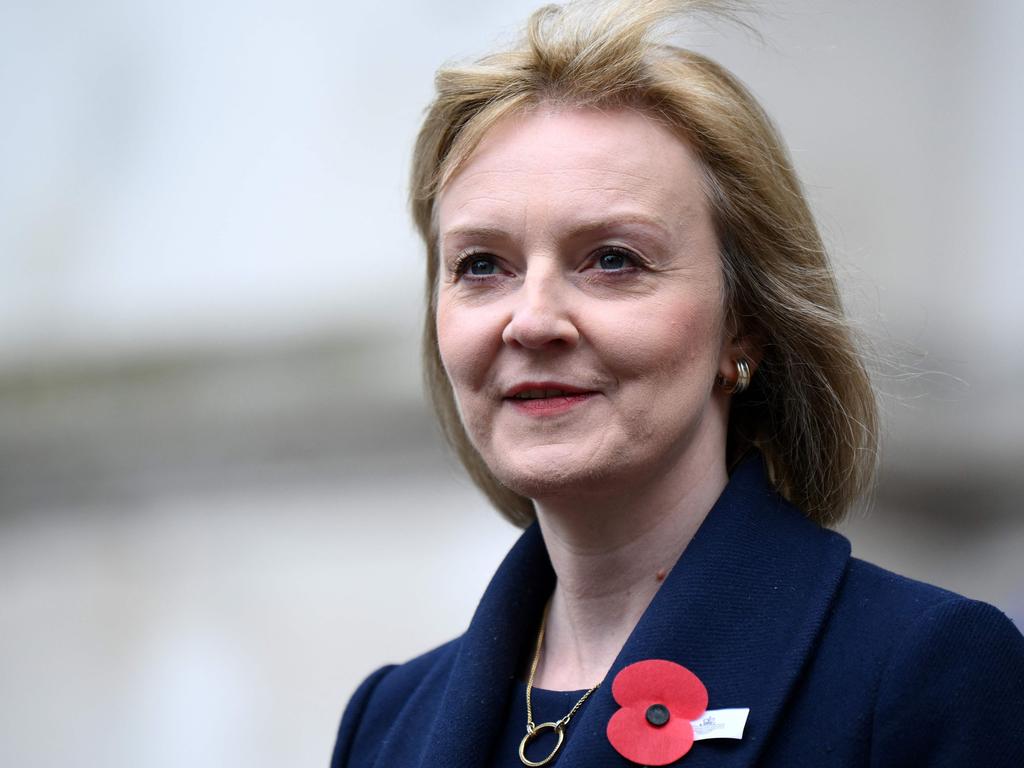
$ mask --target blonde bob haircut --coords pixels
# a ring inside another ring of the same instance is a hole
[[[435,213],[437,198],[447,181],[465,163],[488,130],[504,117],[546,105],[636,110],[672,129],[695,153],[703,167],[706,194],[719,241],[728,328],[756,341],[761,358],[749,390],[733,398],[729,417],[727,457],[730,466],[751,448],[760,450],[778,492],[821,525],[835,524],[872,482],[877,450],[877,408],[874,392],[845,315],[829,259],[786,150],[769,117],[742,84],[724,68],[704,56],[663,42],[666,28],[697,12],[729,13],[729,4],[680,0],[621,0],[546,6],[531,14],[522,43],[467,64],[443,67],[436,75],[436,97],[429,106],[415,145],[411,178],[411,211],[427,249],[426,316],[423,343],[426,383],[445,435],[473,479],[503,515],[520,527],[535,519],[533,502],[501,484],[488,469],[463,428],[452,389],[440,359],[435,320],[439,257]]]

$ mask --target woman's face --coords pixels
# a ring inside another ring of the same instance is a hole
[[[506,119],[496,125],[440,195],[438,214],[441,259],[436,322],[441,359],[451,381],[466,432],[496,477],[515,491],[536,499],[570,490],[624,487],[674,471],[706,467],[709,459],[724,462],[727,398],[712,387],[717,373],[734,376],[734,345],[724,336],[723,287],[717,241],[702,188],[700,167],[689,148],[665,128],[635,111],[561,110],[552,108]]]

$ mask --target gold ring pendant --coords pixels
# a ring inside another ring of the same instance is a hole
[[[546,722],[538,725],[531,731],[526,734],[521,741],[519,748],[519,755],[522,762],[531,768],[536,768],[547,765],[555,756],[558,752],[564,740],[564,727],[560,723],[552,722]],[[525,754],[525,750],[528,744],[544,730],[553,730],[557,735],[557,742],[550,754],[541,761],[535,762],[528,759]]]

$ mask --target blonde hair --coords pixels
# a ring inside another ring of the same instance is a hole
[[[636,109],[669,127],[694,150],[702,165],[711,212],[719,239],[729,324],[740,334],[755,340],[763,357],[747,392],[734,397],[730,408],[727,459],[731,464],[752,447],[762,452],[772,481],[783,496],[823,526],[837,522],[872,482],[877,452],[877,409],[874,392],[845,315],[829,259],[781,138],[761,106],[737,79],[709,58],[659,41],[658,30],[695,12],[729,13],[728,3],[660,0],[631,0],[607,3],[580,2],[542,7],[530,17],[523,43],[468,64],[443,68],[436,74],[436,97],[429,107],[415,146],[411,184],[412,215],[427,248],[427,302],[423,346],[426,383],[445,435],[474,481],[509,520],[523,527],[535,517],[532,502],[498,482],[466,435],[439,354],[435,322],[438,261],[435,209],[438,194],[498,119],[551,102],[564,106]]]

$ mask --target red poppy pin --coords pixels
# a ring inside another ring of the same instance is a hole
[[[612,686],[612,696],[621,708],[614,713],[607,726],[607,736],[613,747],[628,760],[647,766],[663,766],[682,758],[690,749],[694,740],[694,730],[691,722],[706,712],[708,701],[708,691],[695,674],[681,665],[665,660],[654,659],[637,662],[625,667],[615,676]]]

